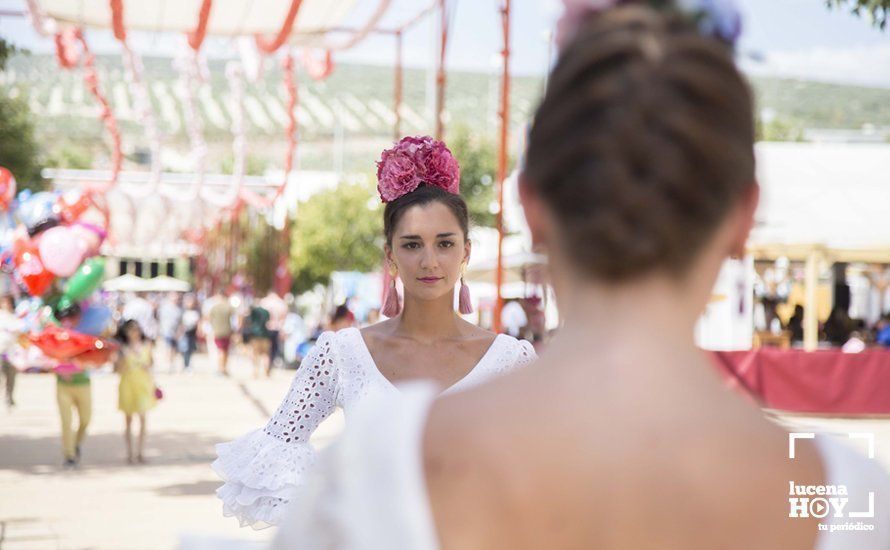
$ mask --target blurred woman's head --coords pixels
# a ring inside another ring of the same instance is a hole
[[[123,322],[120,326],[116,335],[116,339],[124,345],[133,345],[145,341],[146,338],[139,324],[136,320],[130,319]]]
[[[355,322],[355,316],[349,308],[347,304],[344,303],[336,307],[331,317],[331,330],[339,330],[343,328],[354,326]]]
[[[625,5],[596,15],[579,25],[557,62],[532,127],[520,192],[534,241],[550,252],[551,269],[582,283],[623,284],[653,277],[684,284],[691,272],[698,272],[699,286],[711,286],[724,257],[743,254],[758,196],[754,167],[754,128],[751,91],[734,64],[732,52],[725,43],[700,34],[694,24],[685,18],[638,5]]]

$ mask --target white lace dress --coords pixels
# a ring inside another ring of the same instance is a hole
[[[348,423],[351,411],[361,398],[378,391],[382,396],[398,395],[398,391],[377,368],[358,328],[348,328],[335,332],[324,332],[298,369],[289,391],[280,406],[264,428],[253,431],[233,441],[216,445],[217,458],[211,466],[225,483],[216,491],[223,504],[223,515],[237,517],[241,524],[261,528],[276,524],[292,492],[301,482],[308,467],[313,463],[315,454],[308,440],[316,428],[339,406],[343,409]],[[499,374],[532,362],[537,357],[530,343],[504,335],[498,335],[482,358],[468,374],[446,391],[458,391],[485,381]]]
[[[435,385],[423,382],[400,385],[400,398],[383,401],[373,396],[359,406],[343,436],[325,452],[296,494],[284,517],[273,545],[274,550],[314,549],[361,550],[388,550],[393,549],[436,550],[439,546],[428,498],[421,454],[423,433],[429,408],[437,393]],[[827,476],[826,485],[845,485],[850,496],[849,510],[866,511],[868,492],[875,492],[874,517],[858,519],[826,517],[823,521],[827,530],[819,532],[815,550],[890,550],[890,477],[879,465],[832,436],[820,435],[815,439]],[[874,525],[874,531],[843,531],[844,524],[860,522]]]

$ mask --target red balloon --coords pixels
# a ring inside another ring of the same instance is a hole
[[[109,362],[114,353],[117,349],[116,345],[110,342],[103,340],[97,340],[96,345],[104,345],[100,348],[96,348],[79,354],[73,357],[73,360],[81,364],[86,364],[96,366],[100,366]]]
[[[39,334],[31,334],[27,337],[31,343],[37,347],[47,356],[62,361],[67,361],[75,358],[79,361],[92,363],[103,354],[110,354],[116,349],[116,345],[97,337],[50,325]]]
[[[92,203],[88,194],[65,193],[59,197],[53,211],[58,214],[65,223],[70,224],[76,221],[89,209]]]
[[[14,197],[16,192],[16,181],[12,173],[7,168],[0,167],[0,209],[7,211]]]
[[[55,276],[45,268],[39,255],[38,246],[28,238],[17,238],[13,246],[13,262],[17,273],[24,285],[32,296],[41,296],[49,289],[53,282]]]

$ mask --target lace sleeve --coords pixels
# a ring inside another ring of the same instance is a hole
[[[396,395],[381,392],[370,394],[352,410],[344,434],[333,444],[326,448],[304,482],[295,492],[281,522],[272,550],[346,548],[432,550],[438,547],[434,525],[427,500],[421,445],[428,409],[440,391],[436,385],[426,380],[402,383]]]
[[[338,377],[333,348],[333,333],[324,333],[301,364],[287,394],[265,428],[255,430],[233,441],[216,445],[217,458],[211,466],[225,483],[216,491],[223,504],[223,515],[238,517],[241,526],[250,525],[256,529],[276,524],[292,490],[301,483],[306,471],[314,461],[316,455],[309,442],[309,438],[321,422],[333,412],[337,404]]]

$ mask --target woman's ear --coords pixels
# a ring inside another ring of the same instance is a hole
[[[524,175],[520,174],[518,182],[519,197],[524,213],[525,218],[532,237],[533,248],[537,249],[542,248],[546,249],[547,239],[547,213],[538,192],[534,189]]]
[[[731,257],[738,258],[744,257],[746,250],[746,246],[750,233],[754,226],[755,222],[755,216],[760,197],[760,185],[755,181],[743,192],[736,206],[736,213],[737,211],[735,226],[732,231],[729,253]]]
[[[472,247],[472,242],[468,237],[465,241],[464,250],[464,258],[463,260],[468,266],[470,259]]]
[[[393,257],[393,252],[392,247],[388,244],[384,244],[384,253],[386,265],[386,268],[389,269],[396,264]]]

